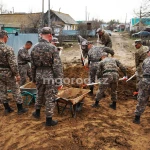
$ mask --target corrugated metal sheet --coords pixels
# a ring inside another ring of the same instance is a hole
[[[16,34],[7,34],[9,35],[9,39],[8,40],[7,45],[11,46],[14,50],[16,56],[17,56],[19,48],[25,45],[26,41],[32,41],[33,45],[37,43],[38,41],[38,34],[20,34],[17,36],[14,35]]]
[[[79,31],[75,30],[62,30],[62,35],[78,35],[79,33]]]

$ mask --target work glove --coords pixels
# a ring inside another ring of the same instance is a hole
[[[124,75],[123,80],[127,80],[128,78],[129,77],[125,76]]]
[[[20,75],[17,75],[15,78],[17,83],[18,82],[20,81]]]
[[[135,75],[138,76],[138,72],[136,70]]]
[[[61,85],[56,88],[59,90],[61,90],[63,87],[63,85]]]

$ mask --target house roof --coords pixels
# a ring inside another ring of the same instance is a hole
[[[146,24],[144,24],[144,23],[140,21],[140,22],[137,23],[133,26],[140,26],[138,25],[146,26]]]
[[[141,18],[141,22],[147,26],[150,25],[150,18]],[[133,26],[140,22],[140,18],[132,18],[131,21],[132,26]]]
[[[13,27],[20,28],[22,26],[29,26],[33,27],[33,26],[35,22],[35,21],[39,21],[39,19],[41,15],[41,13],[25,13],[23,14],[20,13],[16,14],[0,14],[0,25],[6,27]]]
[[[78,24],[69,14],[67,14],[60,12],[52,10],[51,10],[54,14],[60,18],[64,23],[69,24],[73,24],[71,25]]]

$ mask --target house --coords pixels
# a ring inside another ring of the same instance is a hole
[[[77,28],[78,23],[68,14],[63,13],[58,11],[51,10],[50,13],[51,17],[50,18],[52,27],[53,26],[58,25],[62,27],[63,30],[76,30]],[[48,16],[48,12],[46,12],[44,16],[44,22],[46,26],[48,23],[48,18],[47,20]]]
[[[15,13],[13,14],[0,14],[0,28],[5,30],[9,33],[23,32],[26,30],[24,29],[31,28],[39,28],[40,22],[41,24],[41,20],[42,14],[40,13]]]
[[[0,14],[0,28],[5,30],[9,33],[14,33],[18,32],[25,33],[37,33],[39,28],[44,24],[44,26],[47,26],[48,24],[48,13],[47,11],[44,15],[41,13],[23,13],[5,14]],[[50,13],[51,15],[51,25],[56,33],[59,32],[61,31],[59,30],[76,30],[77,28],[78,23],[68,14],[62,13],[63,12],[58,12],[53,10],[52,9]],[[43,17],[43,22],[42,20]]]
[[[150,26],[150,18],[140,18],[142,19],[138,18],[132,18],[130,22],[130,31],[138,31],[143,30],[149,26]]]

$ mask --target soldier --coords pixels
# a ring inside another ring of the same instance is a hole
[[[135,59],[136,73],[136,89],[138,92],[138,86],[140,79],[141,81],[142,75],[142,64],[144,60],[145,58],[146,60],[147,55],[146,50],[147,52],[148,48],[147,46],[143,46],[141,40],[139,39],[140,40],[135,40],[135,47],[137,50],[135,54]]]
[[[110,108],[114,109],[115,111],[116,107],[117,95],[118,79],[119,79],[118,68],[119,67],[124,74],[124,79],[127,79],[126,74],[126,70],[121,63],[113,58],[108,57],[108,55],[105,51],[101,56],[102,61],[99,64],[99,69],[98,67],[97,76],[99,80],[100,78],[100,83],[99,90],[95,98],[95,103],[91,106],[94,107],[99,107],[99,101],[103,96],[104,91],[109,87],[111,90],[111,96],[112,104],[110,104]]]
[[[52,120],[53,113],[55,105],[55,96],[57,93],[56,84],[56,80],[57,82],[58,89],[62,87],[62,80],[61,80],[63,76],[61,60],[60,59],[59,54],[56,47],[50,43],[52,39],[52,31],[50,27],[43,27],[41,31],[41,35],[42,39],[34,46],[31,52],[31,60],[32,78],[34,83],[36,83],[37,89],[38,90],[36,102],[35,106],[36,110],[32,115],[36,118],[40,118],[40,111],[44,97],[45,97],[46,103],[46,126],[53,126],[57,124],[57,121]]]
[[[95,81],[96,74],[99,64],[101,56],[102,53],[105,52],[111,54],[113,57],[114,53],[114,52],[111,48],[107,47],[101,47],[95,46],[89,43],[87,43],[88,47],[88,58],[89,70],[90,68],[89,73],[89,75],[90,83],[94,83]],[[93,92],[94,86],[90,86],[90,90],[91,90],[90,94],[93,95]]]
[[[53,36],[51,43],[56,46],[59,53],[59,56],[61,56],[61,53],[63,49],[63,47],[57,47],[57,44],[59,44],[58,38],[54,37]]]
[[[113,48],[112,47],[112,42],[110,37],[108,33],[107,33],[103,30],[100,28],[98,28],[96,32],[98,34],[99,38],[101,41],[100,45],[101,44],[102,44],[106,46],[107,47]]]
[[[85,64],[85,59],[87,59],[88,54],[88,50],[87,43],[88,41],[79,35],[78,38],[78,43],[80,44],[79,47],[80,45],[81,56],[81,60],[83,67],[85,65],[84,62]]]
[[[147,105],[150,95],[150,47],[149,50],[147,52],[148,58],[145,59],[142,65],[143,75],[143,76],[139,83],[138,101],[138,103],[136,107],[135,114],[135,120],[134,118],[133,123],[138,124],[140,124],[140,117],[141,115],[144,111]]]
[[[31,69],[28,63],[29,62],[31,61],[31,57],[28,52],[31,47],[32,47],[32,43],[31,41],[27,41],[25,45],[24,47],[23,45],[23,47],[19,49],[18,54],[18,63],[19,73],[21,77],[20,85],[22,86],[23,85],[26,83],[26,79],[28,75],[29,78],[31,82],[32,80]]]
[[[20,92],[20,90],[18,85],[16,82],[20,81],[20,78],[17,63],[13,49],[5,44],[6,43],[8,39],[8,35],[6,31],[5,30],[1,30],[0,33],[0,90],[0,100],[3,104],[5,108],[5,113],[7,114],[13,112],[13,109],[9,106],[7,98],[7,91],[8,87],[10,87],[12,91],[13,96],[17,103],[18,113],[19,114],[21,114],[27,112],[27,109],[23,108],[22,104],[23,102]]]

